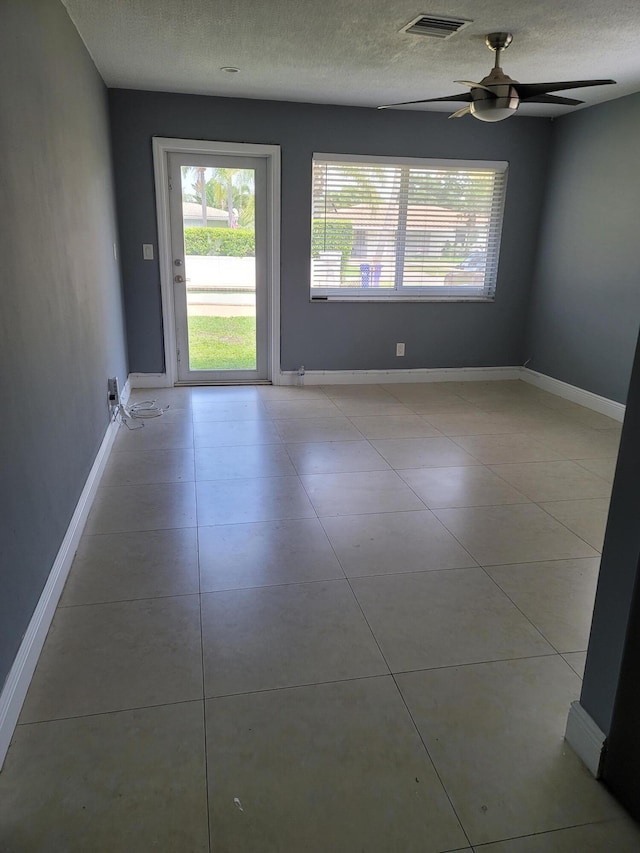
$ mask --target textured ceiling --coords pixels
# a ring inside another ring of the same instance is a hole
[[[505,71],[520,82],[541,82],[613,77],[619,85],[561,92],[593,104],[640,90],[640,3],[636,0],[513,0],[508,4],[501,0],[323,0],[230,0],[224,3],[217,0],[63,0],[108,87],[363,106],[453,94],[464,90],[453,79],[480,80],[490,69],[494,57],[483,43],[486,32],[505,30],[514,32],[514,41],[502,59]],[[445,41],[398,32],[418,14],[445,15],[471,19],[475,22]],[[558,115],[573,108],[542,105],[523,105],[520,112],[531,115]],[[421,109],[452,111],[456,104],[431,104]],[[220,70],[221,66],[237,66],[241,71],[233,75]]]

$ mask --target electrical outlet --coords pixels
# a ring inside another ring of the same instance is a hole
[[[405,343],[397,343],[396,346],[396,356],[405,356]]]
[[[153,260],[154,256],[154,248],[153,244],[143,244],[143,260]]]
[[[108,378],[108,402],[110,407],[113,408],[118,406],[120,401],[119,386],[117,377]]]

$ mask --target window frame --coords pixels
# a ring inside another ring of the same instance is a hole
[[[509,162],[504,160],[481,160],[403,157],[312,152],[312,173],[317,162],[383,165],[413,168],[446,168],[484,171],[491,170],[502,175],[501,197],[491,210],[495,250],[488,259],[484,281],[481,287],[469,285],[453,285],[449,287],[442,285],[396,285],[392,288],[385,288],[386,293],[374,292],[375,288],[321,287],[313,285],[313,259],[310,242],[309,247],[310,267],[309,302],[480,302],[491,303],[495,301],[497,279],[506,204]],[[311,199],[311,226],[314,220],[314,199],[312,186]],[[403,260],[407,234],[406,229],[401,237]]]

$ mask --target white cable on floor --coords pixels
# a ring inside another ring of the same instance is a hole
[[[164,412],[164,409],[156,405],[156,401],[142,401],[134,404],[127,409],[132,418],[139,418],[143,419],[157,417],[161,416]]]
[[[128,407],[120,403],[117,413],[120,417],[121,422],[130,429],[142,429],[146,425],[142,422],[136,427],[130,427],[129,420],[141,420],[149,418],[155,418],[161,416],[165,410],[156,405],[156,400],[151,401],[141,401]]]

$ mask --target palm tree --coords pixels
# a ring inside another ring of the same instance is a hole
[[[215,167],[182,166],[183,200],[197,203],[202,205],[203,226],[207,226],[207,206],[228,211],[228,225],[239,224],[243,227],[253,227],[255,219],[255,175],[253,169],[239,169]],[[185,192],[184,188],[188,185],[190,179],[192,192]],[[236,220],[233,213],[234,209],[238,211]]]
[[[202,223],[203,227],[207,227],[207,216],[206,177],[206,167],[194,167],[182,166],[183,201],[193,201],[201,204],[202,218]],[[194,195],[184,193],[185,180],[192,172],[195,178],[193,185]]]

